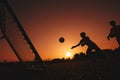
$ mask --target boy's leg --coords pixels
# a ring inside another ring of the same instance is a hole
[[[88,55],[91,53],[92,49],[93,48],[89,47],[88,48],[86,52],[87,56]]]
[[[91,46],[95,49],[96,52],[101,52],[101,49],[95,44]]]
[[[120,48],[120,36],[117,36],[116,39],[119,45]]]
[[[94,48],[96,50],[98,58],[99,57],[104,58],[105,57],[100,48],[96,45]]]

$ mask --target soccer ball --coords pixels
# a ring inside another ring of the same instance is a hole
[[[65,40],[63,37],[60,37],[59,40],[59,42],[63,43]]]

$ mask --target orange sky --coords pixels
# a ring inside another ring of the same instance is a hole
[[[120,11],[119,0],[71,0],[19,0],[21,1],[10,0],[9,2],[14,11],[19,19],[25,30],[28,35],[33,43],[35,47],[40,54],[40,55],[43,60],[47,59],[60,58],[65,57],[65,52],[70,51],[73,55],[76,53],[85,52],[86,48],[87,47],[78,47],[74,49],[70,49],[71,47],[72,46],[77,44],[80,40],[80,32],[84,31],[101,49],[114,49],[118,47],[118,45],[115,39],[111,39],[109,42],[106,37],[108,34],[111,27],[109,24],[110,19],[111,20],[116,20],[117,23],[120,24]],[[0,60],[5,60],[3,59],[12,60],[16,60],[14,53],[12,53],[11,49],[8,49],[9,47],[5,41],[3,40],[0,44],[0,49],[2,53],[0,55]],[[65,38],[65,42],[63,43],[59,43],[59,37],[61,37],[61,36]],[[4,42],[5,47],[1,46],[4,44],[2,42]],[[5,52],[2,50],[6,49],[7,48]]]

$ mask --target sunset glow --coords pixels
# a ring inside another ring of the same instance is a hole
[[[49,59],[60,58],[70,58],[74,56],[74,54],[87,51],[86,50],[86,46],[82,47],[80,46],[76,48],[71,50],[72,46],[77,44],[81,40],[80,33],[84,31],[90,38],[93,41],[102,49],[113,49],[113,50],[118,47],[118,44],[115,38],[113,38],[109,40],[107,40],[107,36],[109,33],[111,26],[109,25],[109,21],[111,20],[115,20],[118,25],[120,25],[120,6],[115,6],[120,4],[115,0],[110,0],[108,3],[108,0],[93,0],[95,1],[87,0],[51,0],[34,0],[18,0],[8,0],[12,8],[26,32],[28,36],[32,42],[38,52],[40,56],[43,60]],[[1,61],[8,60],[17,60],[15,55],[14,53],[9,46],[5,39],[0,40],[0,59]],[[59,38],[62,36],[66,40],[62,43],[59,42]]]
[[[66,52],[66,58],[71,58],[71,52],[67,51],[69,52]]]

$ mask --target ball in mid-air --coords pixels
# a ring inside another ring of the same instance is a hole
[[[63,43],[65,40],[63,37],[60,37],[59,40],[59,42]]]

